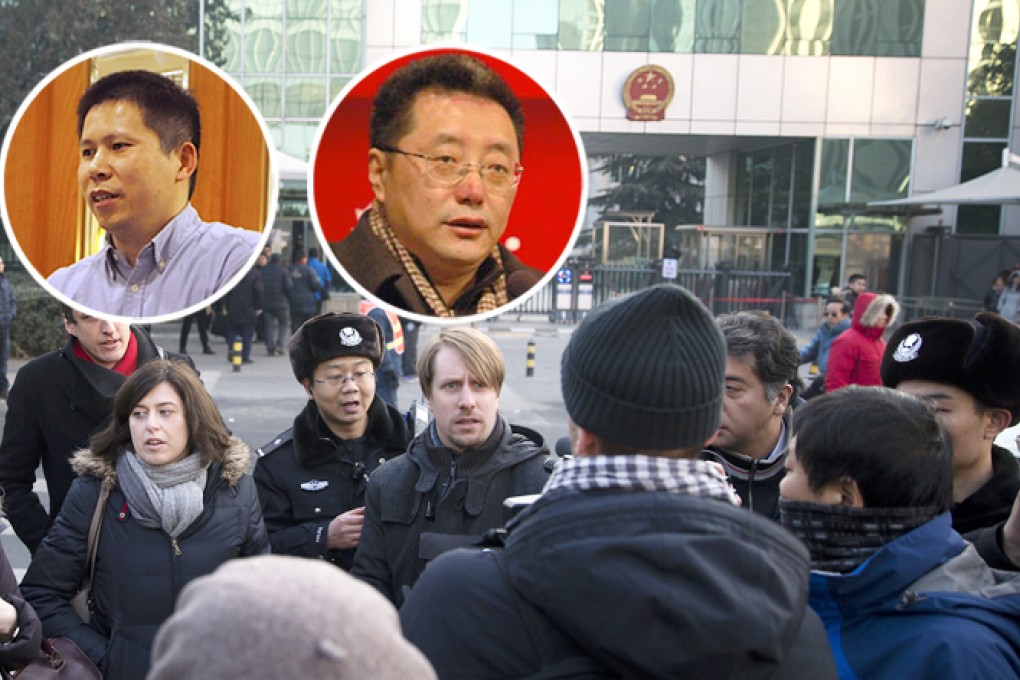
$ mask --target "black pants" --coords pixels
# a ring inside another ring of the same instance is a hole
[[[198,331],[203,350],[209,348],[208,332],[209,322],[209,318],[204,309],[183,318],[179,341],[179,350],[182,354],[186,353],[186,348],[191,326],[193,321],[197,323]]]

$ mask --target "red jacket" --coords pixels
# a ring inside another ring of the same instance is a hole
[[[887,328],[894,322],[899,310],[898,304],[892,296],[868,292],[860,295],[856,301],[850,328],[833,340],[830,350],[828,366],[825,378],[825,389],[827,393],[854,384],[868,386],[882,386],[880,367],[886,344],[882,336]],[[887,322],[876,326],[884,317],[889,306],[893,311]]]

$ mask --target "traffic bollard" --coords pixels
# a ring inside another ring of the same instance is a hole
[[[533,377],[534,375],[536,345],[534,341],[528,341],[527,348],[526,373],[526,377]]]
[[[243,345],[240,338],[235,338],[232,343],[231,348],[231,361],[233,368],[233,372],[240,372],[242,364],[242,355]]]

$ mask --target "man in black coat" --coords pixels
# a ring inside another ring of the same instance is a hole
[[[1008,450],[995,444],[996,437],[1005,429],[1020,424],[1020,326],[994,312],[979,312],[972,321],[951,318],[929,317],[902,324],[891,335],[882,360],[881,374],[884,385],[928,401],[936,410],[938,419],[951,439],[953,462],[953,528],[974,544],[984,560],[997,569],[1018,570],[1020,563],[1010,559],[1004,543],[1004,525],[1020,492],[1020,464]]]
[[[280,253],[272,253],[268,262],[260,271],[263,289],[263,309],[264,337],[268,357],[285,353],[286,342],[290,334],[290,313],[289,300],[291,288],[291,280],[289,272],[282,266]]]
[[[313,318],[301,326],[289,342],[289,350],[294,375],[310,397],[305,408],[294,420],[294,426],[260,449],[254,474],[273,553],[322,558],[349,570],[360,536],[363,519],[365,490],[370,476],[383,461],[403,453],[409,440],[401,414],[375,394],[375,373],[382,359],[385,346],[381,329],[373,320],[360,314],[326,314]]]
[[[250,353],[257,322],[262,311],[263,299],[263,292],[261,276],[257,269],[251,268],[230,292],[226,298],[228,315],[228,344],[232,347],[238,338],[242,343],[242,363],[252,363]]]
[[[387,462],[375,472],[367,490],[364,527],[351,573],[372,585],[399,607],[427,562],[449,549],[476,541],[489,530],[501,527],[505,520],[504,502],[507,498],[540,492],[548,478],[553,461],[541,435],[529,429],[510,424],[497,410],[506,368],[502,353],[490,337],[469,326],[445,327],[423,348],[418,365],[421,387],[433,417],[428,427],[412,441],[406,454]]]
[[[8,407],[0,449],[0,483],[5,493],[4,510],[18,536],[34,554],[60,509],[74,476],[69,460],[74,451],[87,445],[89,437],[106,422],[110,414],[114,395],[130,374],[139,366],[153,359],[167,357],[166,351],[156,345],[144,329],[100,319],[63,307],[63,319],[68,341],[64,347],[32,360],[19,371],[9,396]],[[33,489],[40,462],[47,483],[49,498],[49,515]]]
[[[509,524],[504,549],[459,550],[442,555],[427,567],[399,612],[405,636],[429,658],[440,678],[723,678],[826,679],[837,677],[823,626],[807,605],[810,558],[805,545],[776,523],[741,508],[721,466],[697,457],[720,425],[726,352],[723,336],[703,304],[681,287],[667,284],[611,301],[588,315],[574,333],[562,357],[561,382],[575,456],[558,465],[538,499]]]

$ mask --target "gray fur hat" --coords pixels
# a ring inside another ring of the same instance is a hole
[[[371,360],[374,368],[378,368],[384,356],[385,346],[383,331],[374,320],[364,315],[351,313],[326,313],[308,320],[297,329],[288,342],[288,351],[294,375],[299,382],[310,377],[319,363],[340,356],[359,356]]]
[[[396,610],[380,593],[327,562],[290,556],[259,556],[228,561],[213,572],[188,584],[179,597],[175,611],[161,627],[154,641],[149,680],[186,680],[192,678],[207,680],[278,680],[282,678],[304,678],[320,680],[420,680],[435,679],[435,674],[426,658],[403,637]]]

